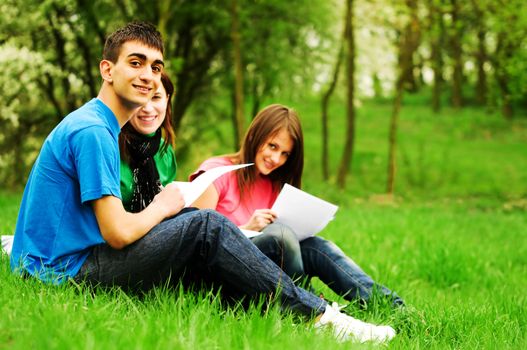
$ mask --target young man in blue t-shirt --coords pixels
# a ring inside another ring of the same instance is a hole
[[[160,34],[153,26],[145,23],[133,22],[111,34],[106,41],[100,68],[103,84],[97,97],[64,118],[46,139],[30,174],[24,193],[17,222],[11,257],[11,268],[15,272],[56,284],[72,279],[89,283],[144,289],[171,281],[177,283],[184,273],[223,285],[228,290],[238,295],[270,294],[280,289],[282,302],[293,311],[318,318],[316,326],[332,325],[336,335],[341,339],[385,341],[396,335],[391,327],[367,324],[340,313],[337,309],[314,295],[294,285],[290,278],[252,244],[235,225],[214,211],[206,210],[183,212],[184,200],[176,184],[172,183],[163,188],[148,207],[139,213],[126,213],[120,198],[118,133],[139,107],[147,103],[159,86],[163,63],[163,46]]]
[[[177,213],[180,209],[182,201],[177,188],[168,188],[162,195],[171,195],[172,201],[160,201],[152,206],[151,212],[134,215],[125,212],[120,201],[118,136],[120,129],[129,119],[135,110],[148,102],[158,87],[163,66],[163,45],[160,35],[153,26],[142,23],[132,23],[111,35],[106,42],[100,67],[103,84],[97,97],[64,118],[46,139],[30,174],[21,204],[11,257],[11,266],[13,270],[32,275],[48,282],[59,283],[70,277],[76,276],[94,246],[106,243],[118,249],[136,240],[167,216]]]

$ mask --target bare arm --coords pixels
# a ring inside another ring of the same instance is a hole
[[[212,183],[203,193],[203,194],[191,205],[200,209],[216,209],[219,199],[219,195],[214,185]]]
[[[264,228],[271,223],[275,221],[277,215],[273,210],[269,209],[257,209],[246,224],[239,226],[242,229],[244,229],[256,231],[260,231]],[[205,191],[192,205],[201,209],[216,209],[219,199],[219,195],[214,185],[210,185]]]
[[[167,217],[177,214],[184,206],[184,200],[176,184],[172,183],[164,188],[154,199],[150,205],[142,211],[138,213],[132,213],[126,212],[120,199],[112,196],[106,196],[94,201],[93,206],[95,214],[102,236],[109,245],[116,249],[121,249],[137,240],[145,235],[148,231]]]

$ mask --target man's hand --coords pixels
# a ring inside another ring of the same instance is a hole
[[[159,210],[164,213],[165,217],[169,217],[175,215],[185,207],[185,204],[183,196],[179,188],[176,183],[172,182],[163,188],[154,198],[150,205],[154,206]]]
[[[132,213],[126,212],[120,199],[112,196],[105,196],[97,200],[93,201],[94,212],[98,222],[99,228],[103,237],[109,245],[116,249],[121,249],[144,236],[151,228],[160,223],[163,219],[177,214],[184,206],[184,199],[179,189],[175,183],[171,183],[164,188],[155,196],[153,201],[142,211],[138,213]]]

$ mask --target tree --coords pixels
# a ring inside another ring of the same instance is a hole
[[[428,0],[429,22],[429,26],[428,30],[430,39],[431,55],[430,59],[433,73],[432,102],[432,108],[437,114],[441,107],[441,97],[444,80],[443,67],[444,66],[443,53],[445,30],[445,26],[443,16],[444,8],[443,0]]]
[[[23,154],[28,160],[17,164],[31,164],[41,138],[69,112],[97,94],[100,82],[97,64],[101,57],[101,50],[107,33],[133,19],[149,21],[155,24],[162,33],[165,41],[165,58],[167,71],[175,79],[176,93],[173,100],[173,116],[175,128],[179,129],[190,107],[201,113],[185,126],[185,133],[199,136],[202,125],[214,125],[213,118],[227,118],[221,99],[233,90],[232,73],[234,67],[231,7],[233,0],[220,0],[212,2],[203,0],[185,1],[162,0],[154,2],[143,0],[69,0],[23,1],[5,0],[0,3],[0,50],[16,49],[41,56],[41,66],[54,69],[36,70],[29,62],[27,69],[34,69],[38,74],[32,76],[30,96],[39,96],[38,100],[31,99],[23,100],[26,95],[12,96],[13,101],[4,101],[10,97],[2,96],[2,101],[16,116],[15,130],[23,124],[29,130],[40,130],[29,139],[21,136],[23,146],[32,149]],[[239,62],[238,71],[245,86],[251,86],[253,109],[262,101],[292,91],[304,90],[314,79],[312,59],[320,53],[308,38],[312,37],[323,38],[327,20],[332,12],[325,10],[331,7],[323,0],[310,1],[302,0],[257,2],[250,0],[236,0],[240,22],[239,31],[245,34],[240,39]],[[3,137],[4,146],[0,157],[12,159],[13,155],[9,151],[11,142],[17,142],[14,137]],[[178,149],[185,149],[183,133],[178,131]],[[18,76],[6,75],[7,87]],[[33,122],[43,117],[46,122],[37,127]],[[238,94],[246,92],[242,89],[238,89]]]
[[[475,90],[476,98],[476,102],[481,105],[485,105],[487,101],[487,77],[485,69],[485,65],[488,60],[488,56],[486,43],[487,33],[487,28],[485,24],[486,20],[486,8],[484,2],[473,0],[470,2],[474,15],[474,21],[476,33],[477,43],[474,55],[477,69],[477,78]]]
[[[527,32],[527,20],[526,7],[523,1],[514,0],[507,2],[491,3],[488,5],[490,10],[489,12],[493,14],[490,27],[496,39],[496,45],[489,59],[494,69],[494,83],[498,90],[499,101],[497,102],[501,105],[502,115],[507,119],[512,119],[514,112],[513,105],[515,101],[526,100],[527,92],[527,51],[525,47]]]
[[[231,0],[231,17],[232,21],[231,28],[231,38],[233,46],[234,78],[234,105],[233,122],[235,130],[235,149],[238,149],[243,138],[245,130],[244,123],[244,108],[243,89],[244,85],[243,78],[243,69],[241,57],[240,36],[238,10],[237,0]]]
[[[330,24],[336,11],[331,1],[321,0],[292,0],[288,1],[276,0],[268,0],[257,2],[251,1],[240,7],[241,29],[243,33],[242,42],[245,73],[246,96],[251,105],[251,115],[255,116],[266,99],[281,100],[296,96],[301,96],[310,89],[316,78],[317,73],[316,69],[319,62],[325,62],[325,53],[333,48],[333,28]]]
[[[353,0],[346,0],[346,18],[345,22],[346,32],[346,80],[347,92],[346,96],[347,116],[347,125],[345,145],[344,148],[338,173],[337,183],[340,188],[344,188],[346,184],[346,178],[351,167],[354,146],[355,132],[355,110],[354,106],[355,90],[355,46],[353,24]]]
[[[463,23],[461,16],[462,16],[459,0],[450,0],[450,13],[451,19],[449,45],[450,43],[450,53],[452,58],[453,64],[452,89],[452,105],[457,108],[462,107],[463,103],[462,89],[463,81],[463,56],[462,45]]]
[[[410,14],[409,18],[401,34],[398,49],[398,71],[392,113],[390,121],[389,136],[387,180],[386,190],[387,194],[393,194],[396,174],[396,159],[398,123],[401,106],[406,84],[408,83],[407,78],[412,68],[412,56],[415,51],[416,42],[415,37],[415,28],[418,26],[414,10],[416,6],[416,0],[406,0],[405,3]]]
[[[0,63],[4,70],[4,74],[0,75],[0,82],[1,86],[7,87],[0,96],[0,121],[2,125],[2,133],[0,137],[0,177],[8,187],[13,187],[27,171],[30,164],[26,156],[34,152],[30,145],[34,135],[40,135],[48,131],[54,120],[54,109],[51,105],[40,104],[46,98],[41,92],[38,81],[39,77],[47,74],[53,75],[56,68],[46,63],[42,55],[25,48],[20,49],[13,45],[3,45],[0,50]]]
[[[410,67],[404,71],[404,75],[403,79],[405,83],[403,88],[411,92],[416,92],[418,89],[418,84],[416,80],[415,71],[417,71],[417,51],[420,45],[421,37],[421,25],[418,13],[418,1],[405,1],[409,15],[411,18],[411,30],[406,33],[407,37],[405,50],[409,60]]]
[[[344,29],[339,50],[338,51],[336,60],[331,80],[327,89],[323,94],[321,102],[322,118],[321,117],[322,135],[322,154],[321,158],[322,168],[322,172],[324,180],[329,180],[329,147],[328,143],[329,135],[329,123],[328,110],[330,98],[334,92],[338,82],[342,63],[344,54],[344,47],[347,41],[348,23],[347,18],[348,14],[346,13],[344,20]]]

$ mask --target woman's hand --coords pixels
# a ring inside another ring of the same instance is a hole
[[[268,225],[272,223],[276,220],[277,216],[276,212],[270,209],[257,209],[246,224],[239,228],[256,231],[260,231]]]

